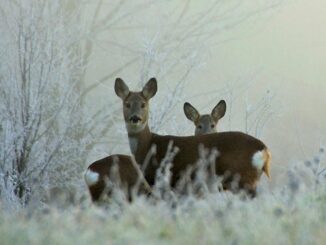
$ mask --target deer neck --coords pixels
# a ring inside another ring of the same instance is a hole
[[[152,134],[147,124],[144,129],[141,131],[137,133],[128,133],[128,136],[130,149],[135,158],[137,162],[137,163],[142,164],[149,150],[150,150],[152,138]]]

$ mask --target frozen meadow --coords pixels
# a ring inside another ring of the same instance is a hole
[[[219,192],[220,179],[211,180],[205,171],[198,171],[193,181],[185,184],[186,194],[181,195],[171,190],[169,183],[171,162],[168,157],[158,174],[152,197],[135,196],[132,203],[127,202],[123,189],[115,188],[111,198],[105,198],[100,205],[93,205],[82,175],[90,163],[108,155],[118,153],[130,154],[122,113],[122,105],[113,90],[115,76],[126,76],[138,90],[152,76],[158,77],[159,93],[150,103],[150,130],[163,134],[189,135],[194,133],[194,127],[181,112],[184,101],[193,99],[186,92],[195,90],[190,85],[203,72],[212,55],[210,48],[237,38],[231,31],[244,24],[248,26],[257,21],[266,21],[283,8],[284,0],[258,1],[254,7],[241,1],[207,0],[204,7],[192,0],[174,1],[137,0],[132,3],[122,0],[107,1],[47,0],[0,1],[0,244],[241,244],[326,244],[326,170],[325,149],[321,140],[310,155],[300,140],[294,139],[299,149],[289,161],[281,155],[287,147],[282,138],[277,138],[271,124],[275,118],[282,116],[282,111],[278,106],[277,93],[268,88],[256,86],[256,72],[245,74],[239,79],[222,82],[216,81],[216,86],[196,95],[196,101],[202,101],[200,109],[206,108],[205,114],[221,99],[225,99],[227,104],[226,118],[221,119],[224,128],[240,130],[263,139],[267,145],[278,146],[272,148],[272,181],[263,175],[258,185],[258,196],[252,200],[242,193]],[[207,155],[201,160],[209,162]],[[199,82],[205,86],[205,79]]]

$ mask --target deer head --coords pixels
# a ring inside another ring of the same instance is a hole
[[[225,115],[226,109],[226,102],[222,99],[213,109],[211,113],[212,114],[206,114],[202,115],[198,112],[194,106],[187,102],[184,105],[184,112],[187,118],[192,121],[195,125],[195,135],[200,135],[212,133],[217,132],[217,125],[219,120]]]
[[[149,105],[149,100],[156,94],[157,90],[157,82],[155,78],[152,78],[148,81],[140,92],[134,92],[130,91],[128,87],[121,78],[117,78],[115,82],[115,91],[118,96],[122,99],[123,103],[123,113],[126,126],[128,133],[131,134],[139,133],[141,131],[146,127],[148,123]]]

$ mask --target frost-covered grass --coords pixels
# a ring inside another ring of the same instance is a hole
[[[120,198],[113,197],[111,201],[97,205],[92,204],[87,194],[84,199],[74,204],[69,203],[65,205],[44,204],[43,206],[31,206],[24,209],[13,210],[1,208],[0,221],[0,234],[1,244],[326,244],[326,201],[325,166],[321,157],[324,152],[319,152],[312,163],[301,162],[288,169],[284,183],[278,184],[271,190],[262,184],[257,198],[250,199],[241,194],[235,195],[228,192],[207,192],[199,198],[192,194],[183,196],[149,198],[142,196],[138,196],[133,203],[129,203]]]
[[[122,207],[112,206],[105,208],[92,205],[85,207],[77,206],[64,209],[51,208],[44,210],[37,210],[30,214],[31,210],[23,210],[16,213],[1,212],[0,219],[0,232],[1,244],[263,244],[325,244],[326,238],[325,228],[326,224],[326,196],[325,189],[319,189],[314,191],[306,190],[295,194],[288,200],[290,193],[265,193],[253,200],[242,200],[237,196],[229,194],[219,194],[209,195],[203,199],[198,200],[191,198],[186,198],[171,207],[168,202],[160,201],[155,204],[144,198],[138,198],[133,204],[127,204]]]

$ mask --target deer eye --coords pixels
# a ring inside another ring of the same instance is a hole
[[[125,105],[127,108],[130,108],[131,106],[129,102],[126,102]]]
[[[202,129],[202,125],[198,125],[197,127],[198,129]]]
[[[141,104],[141,108],[145,108],[146,104],[144,102]]]
[[[214,128],[215,125],[213,124],[211,124],[211,128]]]

